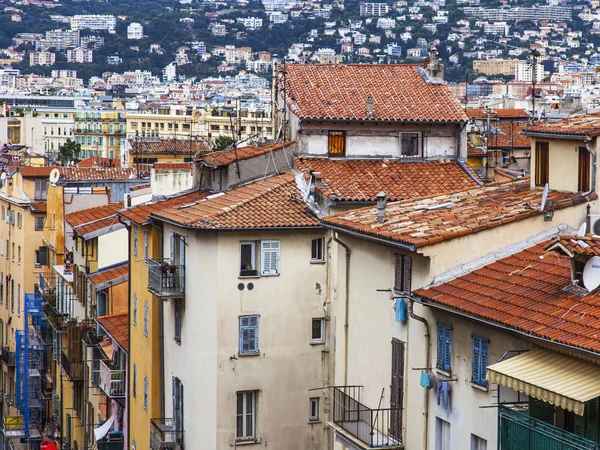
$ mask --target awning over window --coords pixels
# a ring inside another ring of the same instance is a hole
[[[600,396],[600,366],[556,353],[539,349],[536,349],[487,367],[487,373],[486,377],[489,382],[508,387],[564,409],[570,410],[579,415],[583,415],[585,402]]]

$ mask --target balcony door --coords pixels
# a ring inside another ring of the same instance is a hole
[[[402,417],[403,397],[404,375],[404,343],[396,339],[392,339],[392,366],[390,408],[392,408],[390,420],[390,435],[398,441],[402,443]]]

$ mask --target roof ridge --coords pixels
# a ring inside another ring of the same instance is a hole
[[[129,314],[128,312],[124,312],[124,313],[111,314],[100,316],[96,319],[109,318],[128,316]]]

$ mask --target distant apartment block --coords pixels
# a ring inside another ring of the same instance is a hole
[[[74,49],[69,49],[66,54],[68,63],[93,63],[93,51],[79,47]]]
[[[487,60],[477,60],[473,61],[473,70],[476,72],[487,75],[514,75],[516,66],[519,60],[511,59],[491,59]]]
[[[30,66],[43,65],[47,65],[51,66],[55,64],[56,57],[55,53],[49,52],[31,52],[29,56],[30,56]]]
[[[240,23],[244,25],[246,29],[251,30],[255,30],[261,28],[263,25],[263,19],[261,18],[252,17],[248,17],[246,18],[237,18],[237,23]]]
[[[288,21],[288,15],[287,13],[283,13],[279,11],[268,12],[269,21],[275,24],[280,24],[284,23]]]
[[[216,36],[221,37],[226,36],[227,32],[225,25],[221,24],[213,24],[211,29],[213,36]]]
[[[252,58],[252,49],[249,47],[244,47],[238,48],[232,47],[228,47],[225,51],[225,59],[228,64],[240,64],[244,63]]]
[[[80,46],[84,48],[89,48],[93,50],[98,50],[104,46],[104,37],[98,36],[82,36],[80,42]]]
[[[139,23],[134,23],[136,22],[129,24],[127,28],[127,39],[132,40],[138,40],[143,38],[143,26]]]
[[[51,73],[51,77],[54,78],[77,78],[77,71],[75,70],[70,70],[64,69],[62,70],[52,70]]]
[[[388,14],[391,8],[387,3],[362,2],[360,5],[360,17],[384,16]]]
[[[71,18],[71,30],[78,30],[87,29],[96,30],[105,30],[112,34],[116,33],[116,20],[115,16],[109,15],[76,15]]]
[[[393,19],[385,18],[379,18],[377,21],[377,28],[386,29],[391,29],[395,28],[397,22]]]
[[[509,31],[509,27],[506,22],[494,22],[490,23],[485,23],[484,26],[484,30],[483,30],[485,34],[497,34],[502,36],[506,36]]]
[[[550,6],[539,6],[530,8],[524,7],[513,7],[509,9],[489,9],[478,7],[465,7],[463,11],[465,15],[486,20],[497,21],[528,20],[545,20],[556,21],[571,20],[572,16],[572,10],[570,7]]]
[[[515,81],[520,82],[531,83],[535,76],[536,83],[543,81],[544,75],[544,68],[542,64],[536,64],[535,67],[531,64],[523,62],[521,62],[515,65]]]

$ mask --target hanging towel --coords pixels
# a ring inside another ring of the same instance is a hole
[[[438,383],[437,390],[437,404],[439,405],[443,404],[443,406],[446,410],[448,407],[449,382],[440,380]]]
[[[428,388],[432,388],[430,376],[429,375],[426,371],[422,371],[421,374],[420,382],[421,386]]]
[[[397,298],[396,299],[396,321],[399,322],[404,323],[406,320],[406,315],[405,300],[403,297],[399,297]]]

